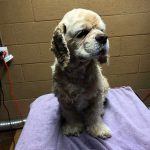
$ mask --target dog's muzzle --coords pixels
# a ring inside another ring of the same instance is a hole
[[[98,58],[96,59],[102,64],[107,62],[107,52],[108,54],[106,47],[106,45],[108,37],[105,35],[97,35],[95,38],[97,42],[101,45],[102,45],[103,48],[97,53]]]
[[[97,35],[95,38],[95,39],[99,44],[101,48],[99,50],[96,55],[99,56],[105,56],[106,55],[108,50],[107,50],[106,46],[108,37],[104,35]]]

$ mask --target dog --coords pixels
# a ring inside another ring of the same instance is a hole
[[[111,137],[111,131],[107,125],[103,121],[101,117],[104,112],[104,100],[109,88],[109,85],[107,80],[102,74],[100,65],[108,62],[109,42],[108,38],[105,33],[105,25],[103,21],[99,15],[92,11],[84,9],[78,8],[79,9],[74,9],[65,14],[63,18],[56,27],[54,31],[51,43],[51,49],[54,53],[56,57],[54,64],[50,67],[52,68],[53,82],[53,88],[54,92],[58,99],[60,105],[61,115],[63,119],[62,128],[64,135],[73,135],[77,136],[85,129],[91,136],[95,137],[99,137],[105,139]]]

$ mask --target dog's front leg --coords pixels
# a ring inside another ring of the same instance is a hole
[[[88,133],[94,137],[99,137],[105,139],[111,137],[111,132],[109,128],[103,121],[101,117],[101,114],[103,110],[103,104],[101,103],[96,103],[92,105],[86,109],[85,113],[85,117],[86,129]]]
[[[65,120],[62,127],[63,131],[64,134],[67,135],[71,135],[80,136],[78,135],[82,132],[83,128],[83,125],[80,114],[73,108],[68,108],[70,109],[66,108],[63,108],[62,111],[62,116],[63,116]]]

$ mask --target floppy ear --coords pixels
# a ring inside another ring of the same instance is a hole
[[[64,35],[66,31],[66,27],[63,23],[59,23],[59,24],[55,29],[53,35],[53,37],[51,43],[51,49],[54,53],[57,59],[57,60],[61,67],[63,69],[68,66],[69,60],[70,62],[70,53],[66,43]]]

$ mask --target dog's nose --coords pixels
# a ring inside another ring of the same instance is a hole
[[[104,35],[98,35],[95,37],[96,41],[97,41],[102,44],[106,44],[107,40],[108,37]]]

